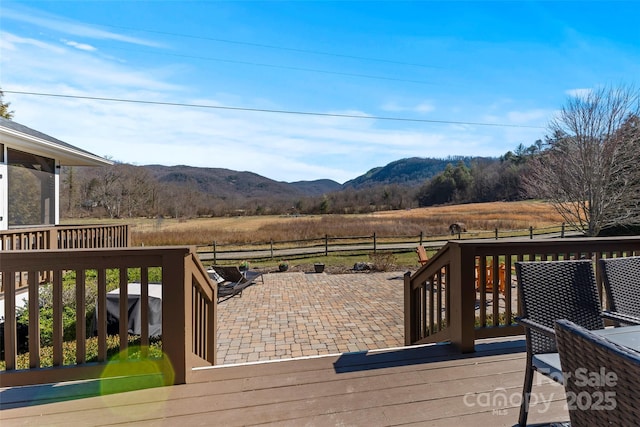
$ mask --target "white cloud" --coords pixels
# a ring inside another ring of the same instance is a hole
[[[592,93],[592,89],[588,88],[578,88],[576,89],[570,89],[565,91],[566,94],[571,97],[582,98],[584,98],[588,96]]]
[[[37,40],[36,39],[21,37],[5,31],[0,31],[0,49],[2,50],[3,56],[8,51],[17,51],[22,44],[22,48],[35,48],[47,50],[57,53],[63,52],[64,48]]]
[[[125,43],[155,47],[161,47],[159,43],[144,39],[124,35],[108,31],[93,27],[64,18],[27,8],[23,8],[24,12],[3,6],[2,15],[3,20],[10,20],[27,23],[35,26],[52,30],[65,34],[95,39],[119,41]]]
[[[550,118],[551,112],[547,110],[543,109],[531,109],[533,110],[521,111],[511,111],[506,114],[507,123],[521,125],[528,125],[537,126],[545,122]]]
[[[380,107],[382,111],[397,112],[413,112],[423,114],[432,112],[436,109],[432,102],[428,101],[424,101],[416,104],[403,105],[395,101],[391,101],[384,104]]]
[[[16,36],[10,33],[4,32],[0,35],[6,39],[12,54],[10,62],[3,53],[1,61],[4,77],[3,85],[8,90],[10,84],[19,84],[31,87],[32,91],[50,93],[55,88],[59,90],[61,86],[77,89],[74,93],[65,93],[71,95],[84,95],[112,97],[122,96],[125,92],[130,95],[133,88],[139,97],[147,90],[142,99],[148,99],[149,92],[169,91],[179,89],[178,85],[168,83],[153,76],[168,77],[176,72],[168,67],[145,68],[140,70],[124,65],[119,60],[110,60],[93,55],[91,49],[66,48],[57,44],[47,43],[35,39]]]
[[[435,110],[435,108],[431,103],[427,102],[424,102],[419,104],[415,107],[415,111],[422,113],[426,113],[431,112]]]
[[[95,47],[88,44],[80,43],[74,41],[64,40],[63,38],[62,42],[69,46],[73,47],[80,50],[89,51],[95,51],[96,49]]]

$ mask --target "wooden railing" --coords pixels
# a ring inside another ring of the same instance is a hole
[[[113,224],[111,225],[62,226],[48,227],[30,227],[5,231],[0,231],[0,251],[21,250],[66,249],[77,249],[121,248],[128,247],[130,243],[130,232],[127,224]]]
[[[0,372],[1,387],[106,377],[122,375],[123,369],[111,369],[115,366],[130,366],[138,363],[141,369],[126,370],[126,372],[146,372],[143,365],[151,359],[145,348],[149,346],[148,325],[149,314],[148,293],[149,273],[152,268],[155,275],[160,269],[162,285],[162,328],[161,343],[163,356],[152,360],[165,385],[189,382],[192,367],[215,365],[216,359],[216,289],[209,279],[193,248],[172,247],[168,248],[140,248],[93,250],[60,250],[10,251],[1,253],[0,271],[5,283],[5,312],[0,314],[5,319],[4,340],[6,370]],[[28,290],[29,337],[40,337],[39,291],[42,285],[38,278],[45,276],[51,277],[53,300],[53,367],[42,367],[40,339],[28,339],[29,369],[17,369],[17,338],[15,293],[18,281],[26,277]],[[141,286],[141,355],[133,358],[127,356],[128,341],[128,278],[132,270],[139,274]],[[119,289],[119,356],[115,362],[107,358],[106,300],[108,280],[115,280]],[[63,302],[63,289],[68,292],[70,286],[76,320],[75,335],[75,364],[65,365],[63,359],[63,310],[67,304]],[[87,362],[87,328],[85,320],[88,302],[87,289],[96,294],[97,341],[97,361]],[[70,271],[75,277],[68,278]]]
[[[407,273],[404,278],[405,288],[405,345],[450,341],[464,352],[474,351],[475,340],[522,334],[522,329],[513,321],[519,310],[515,282],[514,264],[518,261],[541,260],[576,259],[584,258],[593,259],[600,290],[603,296],[598,259],[604,257],[629,256],[640,254],[640,237],[548,239],[538,241],[509,239],[494,241],[481,240],[467,241],[450,241],[414,274]],[[550,277],[550,287],[554,281]],[[607,305],[603,298],[603,306]]]

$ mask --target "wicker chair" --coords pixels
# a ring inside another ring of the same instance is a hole
[[[564,384],[572,427],[591,426],[631,426],[640,424],[640,394],[638,390],[638,378],[640,378],[640,353],[614,343],[566,320],[559,320],[555,327],[558,348],[562,367],[567,376]]]
[[[638,296],[640,292],[640,256],[626,257],[604,259],[600,259],[600,264],[606,293],[609,304],[609,311],[604,311],[603,316],[609,319],[613,320],[622,325],[640,325],[640,300]]]
[[[519,425],[526,425],[530,397],[533,381],[534,372],[537,371],[561,383],[563,379],[555,339],[554,324],[557,319],[568,319],[590,330],[604,328],[599,295],[591,260],[580,260],[576,261],[559,261],[519,262],[515,263],[522,314],[516,321],[525,327],[527,354],[526,368],[519,419]]]

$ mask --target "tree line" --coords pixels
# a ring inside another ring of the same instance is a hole
[[[65,217],[108,217],[113,218],[158,217],[189,218],[210,216],[310,214],[350,214],[401,209],[452,203],[484,202],[498,200],[512,201],[523,199],[522,177],[526,169],[526,161],[522,158],[525,148],[519,147],[514,155],[511,151],[498,159],[484,159],[475,161],[468,167],[461,161],[454,165],[449,163],[444,170],[420,186],[408,186],[400,184],[384,184],[362,188],[351,187],[317,196],[290,197],[286,196],[254,197],[219,195],[201,191],[196,182],[188,180],[181,182],[160,182],[145,167],[116,162],[112,167],[63,167],[61,173],[61,214]]]

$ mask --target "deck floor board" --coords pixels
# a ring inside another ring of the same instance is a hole
[[[265,283],[247,288],[241,297],[233,298],[220,305],[218,328],[218,366],[193,369],[190,384],[143,389],[137,384],[145,378],[136,377],[0,389],[0,425],[4,427],[29,425],[94,426],[108,425],[147,426],[402,426],[512,426],[516,424],[525,363],[524,337],[477,341],[475,353],[459,354],[452,346],[444,344],[403,347],[403,323],[402,276],[394,273],[369,275],[337,275],[286,273],[266,275]],[[532,407],[531,423],[564,422],[568,420],[562,387],[545,379],[532,390],[543,401]],[[122,392],[102,396],[100,391],[104,385]]]
[[[19,404],[19,393],[9,394],[5,388],[0,396],[6,409],[0,411],[1,426],[34,425],[95,426],[102,425],[165,426],[183,425],[260,426],[380,426],[417,425],[451,426],[472,425],[511,426],[516,425],[525,358],[521,339],[510,344],[497,343],[480,346],[475,354],[459,355],[448,346],[425,346],[355,354],[337,355],[200,369],[195,376],[198,382],[182,385],[130,391],[109,395],[78,398],[70,383],[58,385],[57,398],[61,401],[47,403],[47,386],[33,386]],[[537,399],[543,400],[531,408],[530,423],[567,422],[563,387],[543,378],[533,389]],[[14,409],[3,397],[11,397],[16,401]],[[65,386],[69,391],[70,400],[65,400]]]

